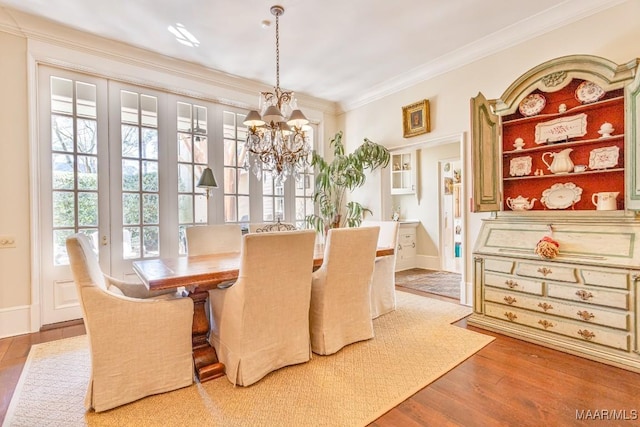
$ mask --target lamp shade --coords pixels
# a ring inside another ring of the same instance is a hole
[[[197,187],[209,189],[210,188],[217,188],[218,186],[212,171],[211,168],[207,167],[204,170],[197,184]]]
[[[263,115],[263,120],[267,123],[278,123],[284,120],[284,118],[280,110],[275,106],[271,105],[267,109]]]
[[[297,109],[293,111],[292,111],[291,115],[287,123],[289,126],[293,126],[299,128],[299,130],[303,126],[309,123],[309,121],[306,117],[302,112],[301,110]]]
[[[243,123],[243,125],[251,127],[256,126],[261,126],[265,124],[265,123],[260,116],[260,115],[257,111],[253,110],[248,113]]]

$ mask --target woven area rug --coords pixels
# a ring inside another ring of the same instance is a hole
[[[332,356],[314,356],[310,362],[284,368],[270,374],[250,387],[233,387],[225,377],[159,395],[151,396],[103,413],[85,412],[83,402],[90,370],[90,363],[86,335],[32,346],[30,353],[7,413],[4,426],[125,426],[203,426],[362,426],[371,422],[472,355],[494,339],[488,336],[457,327],[449,324],[471,313],[468,307],[397,291],[398,310],[374,320],[375,338],[348,346]]]
[[[415,268],[402,271],[396,272],[396,286],[398,286],[430,293],[451,298],[458,300],[460,299],[460,292],[461,274],[450,272]]]

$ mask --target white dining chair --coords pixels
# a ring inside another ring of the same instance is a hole
[[[89,342],[91,369],[85,400],[85,408],[101,412],[155,394],[166,392],[191,385],[193,381],[192,330],[194,303],[190,298],[151,298],[143,299],[127,296],[118,286],[105,279],[88,237],[83,234],[75,234],[66,239],[66,246]]]
[[[186,227],[187,252],[189,256],[230,252],[240,252],[242,237],[242,232],[240,224],[214,224],[210,225],[203,225]]]
[[[363,227],[359,228],[344,228],[330,229],[327,234],[323,262],[320,268],[313,273],[310,316],[311,328],[311,346],[314,353],[326,355],[335,353],[348,344],[373,338],[374,334],[371,310],[370,284],[373,273],[379,227]]]
[[[283,223],[279,221],[273,223],[249,223],[249,233],[273,232],[286,231],[291,231],[296,230],[295,224],[289,223]]]
[[[361,227],[367,227],[376,226],[380,228],[377,244],[378,248],[393,248],[395,252],[391,255],[376,257],[374,271],[371,286],[371,310],[372,318],[376,318],[382,315],[395,310],[396,306],[395,281],[395,269],[398,237],[399,233],[399,222],[395,221],[378,221],[366,220],[361,223]]]
[[[210,342],[215,349],[220,362],[224,363],[228,380],[235,385],[248,386],[258,381],[270,372],[285,366],[307,362],[311,357],[310,345],[309,312],[314,252],[315,232],[311,230],[290,231],[292,232],[250,233],[243,236],[238,279],[233,286],[223,289],[218,288],[209,291],[212,316]]]

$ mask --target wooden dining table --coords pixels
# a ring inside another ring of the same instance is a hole
[[[224,253],[133,261],[133,269],[147,288],[151,291],[174,289],[185,287],[194,303],[194,308],[192,332],[192,349],[196,373],[201,383],[224,375],[224,365],[218,361],[215,350],[208,342],[210,326],[205,307],[207,303],[209,290],[234,280],[238,278],[240,263],[240,252]],[[314,252],[313,269],[317,269],[322,265],[324,253],[324,245],[316,245]],[[394,255],[394,248],[377,248],[376,256]]]

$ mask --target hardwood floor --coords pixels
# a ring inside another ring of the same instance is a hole
[[[371,427],[426,426],[538,426],[542,425],[565,426],[595,425],[624,426],[638,425],[640,416],[640,374],[634,373],[469,326],[462,320],[455,325],[496,337],[494,341],[461,364],[372,423]],[[32,334],[0,339],[0,424],[4,419],[7,409],[30,348],[34,344],[85,334],[84,326],[76,322]],[[448,298],[429,295],[429,297],[455,302]],[[577,412],[589,418],[577,420]],[[623,419],[613,420],[613,412]],[[419,295],[427,295],[419,291],[412,291]]]

